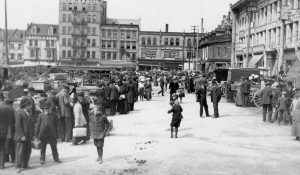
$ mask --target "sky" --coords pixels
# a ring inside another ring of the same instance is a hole
[[[204,18],[204,25],[205,31],[210,31],[216,28],[221,21],[223,15],[228,14],[229,10],[229,4],[237,2],[237,0],[107,0],[108,5],[107,14],[109,18],[134,19],[141,19],[141,30],[154,31],[165,30],[165,24],[169,23],[169,32],[191,32],[191,26],[201,26],[201,18]],[[7,0],[8,6],[8,28],[13,29],[17,28],[20,29],[26,29],[27,25],[32,22],[35,23],[58,24],[58,18],[59,0]],[[0,28],[5,28],[4,5],[5,0],[0,0]]]

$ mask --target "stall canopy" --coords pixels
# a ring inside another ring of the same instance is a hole
[[[262,54],[260,55],[254,55],[250,62],[249,61],[248,67],[251,68],[257,68],[256,64],[260,61],[262,60],[260,59],[262,59],[264,55]]]

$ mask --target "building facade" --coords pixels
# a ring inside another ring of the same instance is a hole
[[[205,72],[212,71],[213,71],[218,68],[226,68],[230,67],[231,63],[231,53],[232,41],[231,20],[230,15],[224,15],[221,24],[214,30],[213,31],[206,34],[200,38],[199,51],[199,59],[198,63],[199,65],[198,70],[205,71]]]
[[[14,65],[18,66],[23,64],[24,62],[24,43],[25,35],[24,37],[25,31],[26,30],[20,30],[16,29],[10,37],[9,40],[9,63],[10,65]]]
[[[28,27],[25,33],[24,48],[24,64],[25,66],[29,66],[34,65],[32,66],[43,65],[56,65],[58,58],[59,42],[58,25],[46,24],[37,24],[31,23]]]
[[[296,58],[296,51],[299,46],[300,32],[299,18],[300,0],[241,0],[231,6],[233,21],[232,37],[233,41],[232,67],[259,67],[268,69],[268,74],[273,75],[277,74],[281,71],[287,72],[293,64]]]
[[[136,64],[138,53],[138,47],[139,25],[133,23],[129,24],[118,24],[115,20],[115,22],[108,24],[102,24],[101,27],[101,49],[100,47],[101,55],[100,66],[105,67],[113,67],[119,69],[136,69]]]
[[[144,31],[140,31],[139,40],[139,46],[138,65],[140,70],[149,70],[154,68],[159,69],[176,70],[184,68],[185,69],[193,69],[195,64],[196,57],[194,56],[197,52],[197,43],[202,35],[202,34],[193,33],[175,32],[168,32],[168,26],[166,26],[166,32]]]
[[[101,56],[100,49],[101,32],[100,25],[106,23],[106,12],[107,6],[106,1],[100,0],[60,0],[59,11],[59,27],[60,43],[59,41],[60,48],[59,57],[60,65],[69,66],[93,66],[97,65],[100,61]]]

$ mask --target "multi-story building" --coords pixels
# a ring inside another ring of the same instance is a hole
[[[233,27],[232,31],[233,43],[232,66],[235,67],[259,67],[269,69],[268,74],[273,75],[278,73],[281,71],[287,72],[294,62],[296,58],[296,52],[300,37],[299,13],[300,5],[300,0],[240,0],[231,6],[233,21]]]
[[[101,24],[106,24],[106,13],[107,5],[106,1],[100,0],[60,0],[59,9],[59,24],[60,46],[59,59],[60,57],[60,65],[71,66],[96,66],[100,61],[101,56],[100,49],[101,44],[100,43],[101,36],[100,33],[101,32],[100,28]]]
[[[231,58],[232,37],[231,28],[231,20],[230,15],[224,15],[221,24],[213,31],[206,34],[202,37],[200,38],[199,51],[199,59],[198,63],[200,64],[198,70],[205,71],[205,72],[214,70],[217,68],[226,68],[230,66]]]
[[[116,20],[110,20],[106,24],[101,24],[101,54],[100,67],[111,67],[119,69],[121,68],[126,69],[136,69],[136,64],[138,53],[138,44],[139,26],[140,20],[121,21],[128,24],[122,24]]]
[[[164,69],[173,70],[182,69],[185,63],[185,69],[193,69],[195,64],[195,56],[197,52],[197,43],[202,34],[191,33],[177,32],[169,32],[167,24],[165,32],[145,31],[140,31],[139,40],[139,48],[138,65],[140,70],[147,70],[155,68],[158,69]],[[195,40],[193,45],[193,40]]]
[[[22,46],[24,31],[20,31],[17,29],[11,30],[13,29],[8,29],[8,38],[7,36],[8,42],[8,52],[11,53],[15,53],[18,55],[13,54],[9,54],[9,63],[8,67],[11,64],[17,63],[18,57],[19,56],[18,53],[20,53],[19,44],[21,42]],[[0,29],[0,65],[5,65],[7,64],[6,51],[6,40],[5,29]],[[10,46],[13,46],[13,48],[10,48]],[[16,48],[14,47],[15,45],[16,43]],[[23,50],[21,53],[23,55]],[[23,56],[20,57],[23,59]],[[15,36],[14,34],[15,32],[16,34]],[[17,36],[17,33],[18,34],[20,35]],[[20,47],[23,48],[23,46]],[[17,58],[16,60],[14,59]],[[20,59],[19,60],[20,62]]]
[[[24,38],[25,30],[20,30],[16,29],[10,37],[9,40],[9,63],[10,65],[14,65],[18,66],[23,65],[24,61]]]
[[[25,33],[24,50],[24,61],[25,61],[24,65],[55,65],[58,59],[57,55],[59,43],[58,26],[59,25],[45,24],[37,24],[31,23],[28,27]]]

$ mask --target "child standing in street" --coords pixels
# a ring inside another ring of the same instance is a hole
[[[171,138],[173,138],[174,137],[173,132],[173,131],[175,127],[175,138],[179,137],[178,136],[178,129],[180,126],[182,118],[183,118],[182,113],[183,110],[178,100],[175,100],[173,106],[172,104],[172,109],[168,111],[168,115],[169,113],[173,113],[172,118],[172,120],[170,124],[171,128]]]
[[[282,95],[278,100],[278,101],[277,105],[279,113],[279,118],[278,120],[279,126],[281,122],[282,122],[282,120],[284,125],[287,120],[289,120],[290,121],[288,113],[288,100],[286,96],[287,94],[288,93],[284,91],[283,93],[282,91]],[[284,115],[285,117],[282,116]]]
[[[111,126],[106,116],[102,114],[101,110],[102,109],[97,106],[95,110],[95,117],[94,121],[92,121],[91,131],[92,137],[94,140],[94,145],[95,145],[97,149],[98,157],[95,161],[100,163],[98,164],[102,164],[103,162],[103,158],[102,160],[103,153],[104,139],[106,135],[106,133],[111,127]]]

